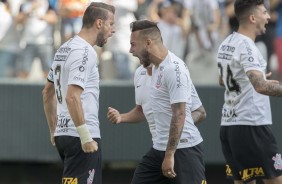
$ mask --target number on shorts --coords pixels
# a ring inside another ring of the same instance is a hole
[[[56,91],[56,95],[57,99],[60,104],[62,103],[62,97],[61,86],[60,81],[61,69],[61,65],[57,65],[55,69],[55,76],[58,76],[55,81],[57,86]]]

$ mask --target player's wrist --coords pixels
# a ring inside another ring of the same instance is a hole
[[[93,140],[90,133],[88,128],[86,124],[82,124],[84,125],[81,125],[77,127],[76,127],[78,134],[79,134],[82,145],[89,142],[92,142]]]

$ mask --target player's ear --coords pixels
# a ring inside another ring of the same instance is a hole
[[[249,20],[253,23],[255,23],[256,19],[254,14],[252,14],[251,16],[250,14]]]
[[[146,46],[150,46],[152,44],[152,40],[151,39],[147,39],[146,42]]]
[[[103,20],[101,19],[97,19],[95,23],[97,28],[100,29],[102,26]]]

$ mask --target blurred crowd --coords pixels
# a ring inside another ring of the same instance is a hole
[[[124,80],[131,80],[136,68],[139,66],[140,62],[129,53],[130,43],[130,28],[129,24],[133,21],[139,19],[147,19],[158,22],[160,28],[164,43],[168,49],[184,60],[189,65],[191,76],[195,84],[216,84],[218,74],[215,54],[219,44],[226,36],[237,29],[238,24],[234,14],[233,4],[235,0],[98,0],[101,2],[112,4],[116,7],[116,32],[113,37],[109,39],[109,43],[103,48],[95,48],[99,54],[100,60],[99,66],[102,80],[111,80],[115,79]],[[81,28],[83,11],[92,0],[0,0],[0,78],[17,78],[27,80],[40,80],[44,79],[48,72],[52,62],[54,53],[58,46],[76,34]],[[263,54],[268,64],[268,70],[273,72],[276,78],[282,80],[282,0],[265,0],[266,5],[271,16],[271,19],[267,25],[267,33],[256,40],[257,45]],[[39,73],[40,75],[34,76],[34,73]]]

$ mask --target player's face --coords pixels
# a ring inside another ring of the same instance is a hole
[[[139,31],[136,31],[131,34],[130,45],[131,45],[130,49],[130,53],[132,53],[132,55],[138,58],[139,58],[141,64],[145,67],[146,67],[150,65],[149,54],[149,53],[146,47],[146,41],[141,39],[139,35]]]
[[[258,35],[265,34],[266,30],[266,28],[265,27],[268,22],[268,21],[270,18],[270,16],[267,11],[264,5],[258,5],[256,11],[255,15],[256,21],[256,34]]]
[[[114,17],[113,13],[109,12],[108,15],[108,19],[106,20],[102,20],[102,24],[103,24],[101,28],[101,30],[98,34],[97,36],[96,45],[100,47],[105,46],[103,45],[107,43],[107,39],[113,35],[113,33],[115,33],[114,21]]]

